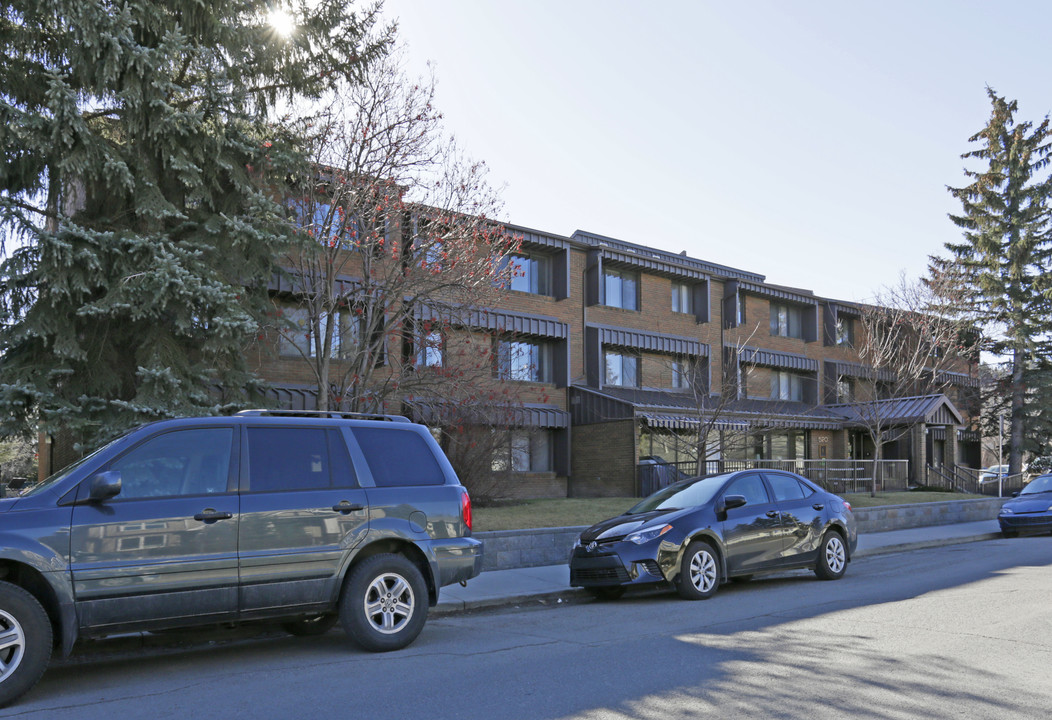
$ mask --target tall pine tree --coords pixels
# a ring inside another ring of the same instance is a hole
[[[950,258],[933,260],[936,267],[950,268],[962,278],[964,299],[972,303],[991,340],[989,350],[1005,359],[1009,372],[1010,440],[1009,463],[1011,473],[1020,472],[1027,416],[1039,409],[1031,407],[1035,398],[1043,394],[1034,391],[1049,379],[1041,359],[1048,356],[1052,334],[1052,225],[1049,208],[1052,181],[1047,173],[1052,147],[1052,134],[1047,116],[1039,125],[1016,121],[1017,103],[998,96],[991,88],[987,90],[993,109],[987,126],[968,140],[979,146],[961,157],[984,164],[980,170],[964,170],[970,184],[949,190],[962,204],[962,214],[949,216],[963,232],[962,243],[946,243]]]
[[[62,427],[80,441],[93,442],[145,420],[175,415],[216,413],[237,402],[256,383],[241,351],[257,333],[274,259],[290,235],[274,190],[295,150],[295,138],[275,127],[275,108],[322,96],[337,77],[354,78],[368,61],[386,49],[389,33],[375,29],[377,6],[354,12],[344,0],[303,1],[291,14],[298,24],[290,35],[278,32],[269,0],[0,0],[0,236],[6,255],[0,277],[0,435],[24,430],[35,422],[48,431]]]

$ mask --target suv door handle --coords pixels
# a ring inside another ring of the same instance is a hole
[[[816,503],[811,506],[817,511],[819,511],[824,509],[824,504],[820,503]]]
[[[770,518],[774,518],[778,516],[779,512],[776,510],[769,510],[771,511],[767,511],[766,516]]]
[[[345,500],[333,506],[332,505],[332,510],[343,514],[347,514],[354,511],[359,511],[364,509],[364,505],[357,503],[351,503]]]
[[[207,509],[193,516],[195,520],[207,523],[212,523],[224,519],[231,519],[234,515],[229,512],[217,511],[208,507]]]

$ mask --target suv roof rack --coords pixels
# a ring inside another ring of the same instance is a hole
[[[346,419],[361,419],[409,423],[411,421],[406,417],[398,415],[390,415],[378,413],[363,413],[335,411],[265,409],[251,409],[238,412],[236,416],[263,416],[286,417],[304,417]]]

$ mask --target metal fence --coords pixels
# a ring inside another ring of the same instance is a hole
[[[908,460],[884,460],[879,462],[868,460],[712,460],[699,462],[667,462],[655,459],[650,459],[637,465],[637,490],[640,496],[646,496],[678,480],[699,475],[712,475],[748,469],[777,469],[798,473],[831,492],[842,494],[871,491],[875,487],[878,492],[904,491],[908,489]]]
[[[961,467],[937,467],[928,466],[925,470],[925,485],[960,492],[994,496],[1008,497],[1022,489],[1028,479],[1025,474],[1004,475],[999,479],[996,473],[989,473],[983,470]]]

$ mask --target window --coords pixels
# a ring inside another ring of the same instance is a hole
[[[418,354],[417,362],[420,366],[427,367],[442,367],[444,364],[444,338],[442,332],[438,330],[433,330],[426,333],[421,340],[421,344]]]
[[[412,431],[381,428],[354,428],[354,433],[372,473],[375,484],[379,487],[440,485],[445,484],[445,476],[429,445],[423,437]]]
[[[733,481],[726,491],[724,497],[731,495],[740,495],[745,497],[747,505],[763,505],[770,502],[769,496],[762,479],[759,474],[749,474],[740,477]]]
[[[672,377],[672,387],[678,389],[686,389],[690,387],[693,374],[693,367],[691,363],[682,360],[672,361],[671,367]]]
[[[671,309],[673,312],[690,314],[693,313],[692,290],[689,285],[683,283],[673,282],[671,286]]]
[[[318,348],[312,327],[310,314],[307,308],[299,307],[281,309],[283,317],[290,321],[293,327],[284,329],[279,345],[279,353],[283,356],[305,356],[313,358],[318,356]],[[335,326],[333,327],[330,357],[334,359],[342,359],[352,356],[360,346],[362,320],[347,310],[339,310],[331,316]],[[321,313],[318,319],[319,330],[323,333],[330,320],[330,313]]]
[[[803,338],[803,310],[798,307],[772,303],[770,307],[770,335],[798,338]]]
[[[639,310],[638,293],[638,275],[632,272],[609,269],[605,269],[604,273],[605,295],[605,305],[630,310]]]
[[[840,377],[837,382],[836,393],[837,402],[842,403],[849,403],[854,401],[854,382],[850,378]]]
[[[510,290],[542,295],[551,295],[551,281],[552,265],[550,256],[531,254],[525,255],[511,255],[509,263],[512,267],[512,276],[510,280]]]
[[[803,401],[803,391],[804,379],[802,376],[786,371],[773,371],[771,375],[771,398],[776,400],[797,401]]]
[[[509,470],[513,472],[553,472],[551,430],[515,430],[510,433],[508,448],[500,448],[494,454],[491,469],[495,472],[504,472]]]
[[[616,386],[639,387],[639,357],[632,355],[615,352],[605,352],[605,371],[604,384]]]
[[[136,447],[112,463],[108,470],[121,472],[121,491],[117,499],[129,499],[219,493],[227,492],[233,434],[232,428],[203,428],[170,432],[150,439]]]
[[[248,428],[249,461],[249,490],[253,492],[264,492],[329,488],[333,485],[330,464],[327,431],[322,428],[252,427]]]
[[[855,332],[854,321],[849,318],[838,318],[836,325],[836,345],[840,346],[853,347],[855,344]]]
[[[782,502],[804,499],[808,495],[813,494],[809,489],[806,493],[802,484],[797,480],[791,476],[776,474],[767,474],[766,477],[773,491],[777,501]]]
[[[356,249],[358,245],[358,223],[356,218],[347,214],[342,206],[333,207],[332,203],[319,199],[313,200],[302,199],[289,201],[288,205],[295,217],[296,222],[321,244],[335,248],[338,238],[341,249]]]
[[[503,340],[497,342],[496,365],[497,376],[503,380],[534,382],[552,382],[551,346],[547,343],[536,341],[517,341]]]

